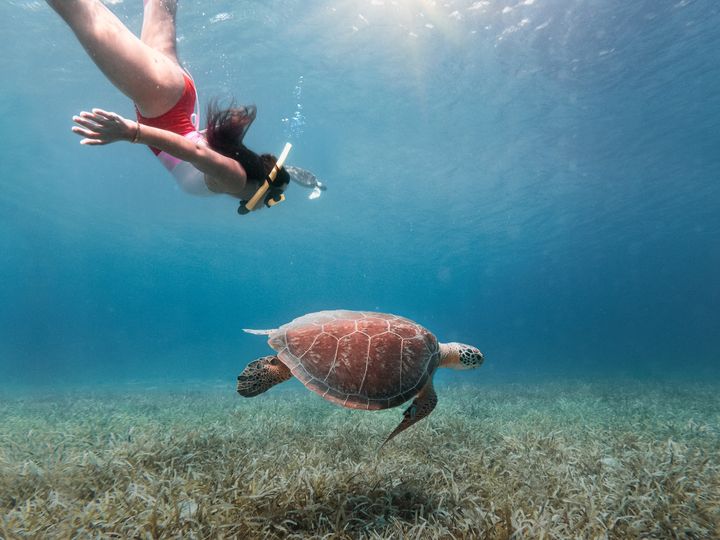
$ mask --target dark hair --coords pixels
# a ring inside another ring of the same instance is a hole
[[[248,148],[243,143],[243,138],[255,118],[256,110],[255,106],[239,107],[232,105],[225,109],[220,109],[216,101],[212,101],[208,106],[207,116],[208,120],[206,136],[210,148],[239,162],[246,172],[248,181],[257,183],[258,187],[276,164],[277,158],[271,154],[263,154],[259,155]],[[289,175],[283,166],[277,173],[274,185],[281,193],[290,181]]]

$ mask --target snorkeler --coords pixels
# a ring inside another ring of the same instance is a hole
[[[47,0],[48,4],[65,20],[91,58],[111,83],[134,102],[138,121],[124,118],[118,114],[95,108],[72,117],[76,125],[71,130],[82,137],[81,145],[102,145],[123,141],[147,145],[170,172],[184,191],[196,195],[227,194],[242,200],[238,212],[242,214],[262,206],[261,201],[270,206],[284,199],[283,193],[291,177],[282,166],[291,145],[287,144],[279,160],[269,154],[258,155],[243,144],[243,139],[256,115],[255,107],[237,107],[221,110],[214,104],[208,108],[207,130],[200,129],[196,88],[191,75],[179,65],[176,52],[176,18],[177,0],[144,0],[143,26],[139,40],[100,0]]]

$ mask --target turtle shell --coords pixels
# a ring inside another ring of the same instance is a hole
[[[382,409],[396,406],[415,396],[435,370],[439,362],[439,345],[434,335],[415,322],[395,315],[369,312],[339,311],[323,311],[302,316],[272,332],[267,343],[278,353],[278,357],[305,386],[330,401],[349,408]]]

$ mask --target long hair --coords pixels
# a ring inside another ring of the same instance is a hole
[[[210,148],[226,156],[236,160],[246,171],[248,181],[260,185],[275,165],[277,158],[271,154],[257,154],[244,145],[243,140],[246,133],[256,116],[256,108],[252,106],[237,107],[232,104],[229,108],[221,109],[216,101],[212,101],[208,106],[207,116],[208,120],[206,136]],[[283,191],[290,180],[289,175],[283,166],[277,173],[274,185]]]

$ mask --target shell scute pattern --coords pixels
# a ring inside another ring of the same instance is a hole
[[[396,333],[384,332],[372,337],[368,358],[368,368],[365,384],[363,388],[370,399],[383,399],[403,391],[400,366],[402,351],[402,340],[398,339]]]
[[[302,357],[305,353],[313,344],[315,340],[319,335],[319,326],[311,323],[307,325],[302,325],[284,332],[282,327],[275,335],[272,335],[269,341],[269,345],[278,352],[282,349],[287,347],[297,359]]]
[[[325,378],[331,366],[328,360],[334,358],[341,350],[339,340],[333,335],[322,332],[319,332],[313,341],[310,347],[302,355],[298,355],[291,347],[289,350],[300,362],[313,377],[321,379]]]
[[[402,318],[395,315],[382,313],[371,313],[366,315],[371,317],[380,319],[391,320],[401,319]]]
[[[374,317],[368,318],[356,321],[357,330],[366,334],[371,337],[377,334],[389,331],[390,326],[387,320]]]
[[[391,331],[399,336],[404,339],[413,338],[419,335],[421,328],[407,320],[400,319],[392,323],[391,327]]]
[[[326,312],[320,312],[318,313],[314,313],[302,316],[283,326],[281,329],[293,326],[297,327],[304,325],[310,325],[321,326],[326,323],[332,322],[336,318]]]
[[[339,339],[352,334],[357,331],[356,324],[354,320],[336,320],[322,325],[322,331]]]
[[[334,318],[338,320],[348,320],[353,321],[362,319],[368,316],[363,312],[358,312],[346,310],[339,310],[328,313],[332,313]]]
[[[347,407],[377,409],[395,406],[412,397],[425,383],[439,363],[439,350],[436,338],[424,328],[406,319],[392,315],[374,313],[335,311],[308,315],[295,320],[279,329],[268,341],[296,377],[310,389],[329,399]]]
[[[436,340],[433,335],[428,333],[428,335],[421,335],[408,339],[402,339],[402,355],[400,365],[400,376],[403,383],[403,390],[412,392],[417,389],[425,383],[431,370],[426,370],[418,374],[417,363],[417,358],[421,358],[425,357],[429,358],[429,366],[432,366],[433,371],[439,362],[439,348]]]
[[[359,394],[365,378],[367,366],[365,361],[358,361],[367,358],[370,340],[366,335],[359,332],[356,332],[341,339],[334,361],[334,367],[325,380],[331,388],[342,395]]]

